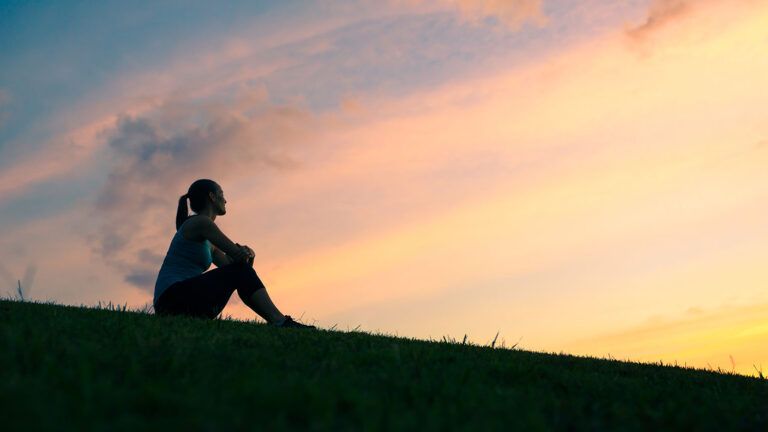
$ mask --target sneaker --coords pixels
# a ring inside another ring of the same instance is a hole
[[[276,327],[291,328],[299,328],[312,329],[316,329],[316,327],[311,325],[306,325],[298,322],[288,315],[285,315],[285,320],[280,324],[275,324]]]

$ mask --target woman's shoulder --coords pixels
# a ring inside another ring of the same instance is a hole
[[[184,222],[180,228],[181,234],[184,239],[197,242],[201,242],[207,239],[202,234],[206,228],[206,227],[215,222],[205,215],[192,215]]]

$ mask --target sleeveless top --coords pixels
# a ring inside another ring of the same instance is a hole
[[[193,277],[200,275],[206,271],[212,263],[211,245],[208,240],[198,242],[185,239],[182,234],[182,229],[184,225],[190,218],[188,218],[180,227],[172,239],[167,253],[161,267],[155,284],[153,304],[157,304],[157,301],[165,290],[174,283]]]

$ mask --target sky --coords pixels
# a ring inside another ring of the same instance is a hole
[[[214,178],[226,192],[228,212],[215,221],[230,238],[256,250],[255,268],[281,311],[324,328],[353,329],[424,339],[453,338],[488,345],[493,339],[522,349],[734,371],[749,376],[768,371],[768,95],[768,0],[445,0],[339,1],[300,2],[3,2],[0,6],[0,231],[0,295],[15,296],[20,280],[26,298],[79,306],[110,302],[140,308],[151,302],[155,279],[174,232],[177,201],[196,178]],[[234,296],[223,314],[238,320],[256,316]]]

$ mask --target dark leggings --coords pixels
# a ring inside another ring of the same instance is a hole
[[[247,303],[254,292],[265,287],[253,268],[249,265],[244,263],[237,263],[217,268],[197,276],[170,285],[162,294],[155,305],[155,312],[159,315],[186,315],[213,319],[219,315],[236,289],[242,301]]]

